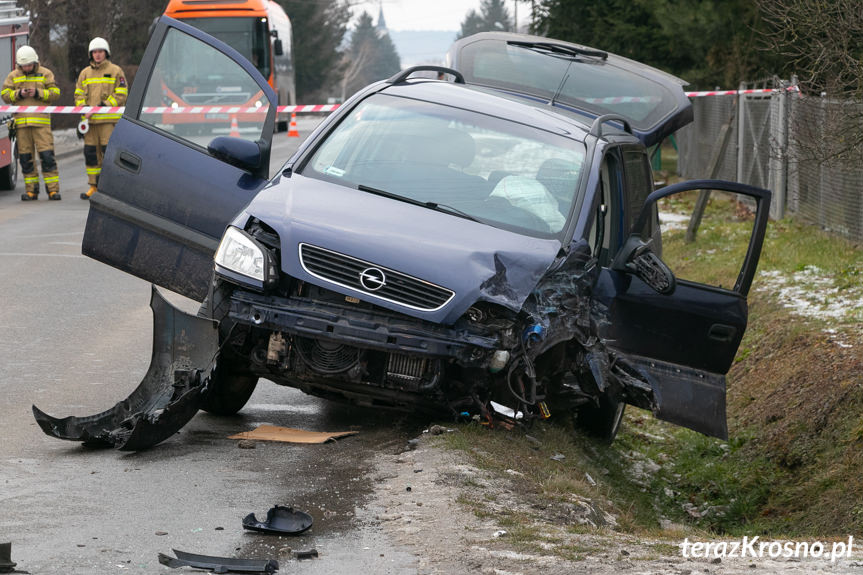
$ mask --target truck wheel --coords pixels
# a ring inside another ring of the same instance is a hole
[[[607,394],[600,395],[599,406],[591,405],[582,406],[577,409],[575,417],[575,426],[584,433],[608,443],[612,443],[619,430],[624,412],[625,404]]]
[[[10,164],[6,167],[0,168],[0,189],[5,190],[14,190],[17,184],[18,166],[17,144],[13,142],[13,152]]]
[[[232,370],[230,365],[222,365],[216,367],[211,376],[207,392],[204,398],[202,408],[206,412],[216,415],[234,415],[242,409],[252,394],[258,382],[258,376],[239,372]]]

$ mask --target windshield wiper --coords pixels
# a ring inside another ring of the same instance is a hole
[[[358,190],[370,193],[391,199],[405,202],[411,204],[456,216],[473,221],[483,223],[479,219],[451,206],[434,202],[424,202],[368,186],[361,184],[357,186]]]
[[[439,211],[467,219],[473,221],[483,223],[479,219],[451,206],[434,202],[424,202],[424,206],[434,210]]]
[[[604,60],[608,58],[608,53],[604,51],[588,49],[545,42],[509,41],[506,44],[537,51],[574,57],[580,56],[597,57]]]

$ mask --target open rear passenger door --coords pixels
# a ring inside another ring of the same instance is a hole
[[[92,197],[82,248],[84,254],[146,280],[200,301],[206,296],[213,268],[213,255],[226,226],[268,181],[270,151],[276,111],[274,91],[250,62],[226,44],[186,24],[163,16],[155,26],[128,98],[125,113],[116,126],[105,155],[97,192]],[[170,97],[172,93],[195,94],[196,108],[182,108]],[[255,102],[254,108],[246,105],[250,99]]]

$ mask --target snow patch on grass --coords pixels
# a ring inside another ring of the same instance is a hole
[[[817,266],[807,266],[803,269],[790,274],[775,270],[760,272],[759,279],[756,283],[758,291],[768,294],[797,316],[831,322],[846,322],[863,321],[863,284],[843,288],[837,287],[836,282]],[[839,347],[853,347],[850,343],[840,340],[835,329],[825,329]]]

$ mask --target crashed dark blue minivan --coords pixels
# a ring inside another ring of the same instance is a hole
[[[638,63],[584,46],[518,34],[486,33],[459,40],[449,51],[447,66],[411,69],[361,90],[325,120],[270,179],[270,153],[276,110],[274,93],[250,63],[225,44],[185,24],[163,17],[156,27],[105,158],[98,194],[93,195],[83,246],[84,254],[203,303],[197,318],[174,309],[154,290],[155,337],[151,370],[132,396],[100,415],[57,419],[33,409],[44,431],[61,438],[138,450],[165,439],[199,410],[231,415],[243,407],[260,379],[372,408],[516,418],[571,418],[587,432],[613,439],[626,403],[652,410],[657,417],[718,437],[726,437],[725,378],[747,324],[747,294],[754,275],[766,227],[770,192],[731,182],[697,180],[655,190],[650,156],[658,143],[693,118],[681,80]],[[238,123],[233,135],[183,134],[170,118],[181,111],[169,98],[171,84],[194,86],[197,79],[212,91],[210,112],[224,125],[225,113]],[[709,262],[718,254],[737,263],[723,276]],[[256,96],[258,110],[229,108]]]

